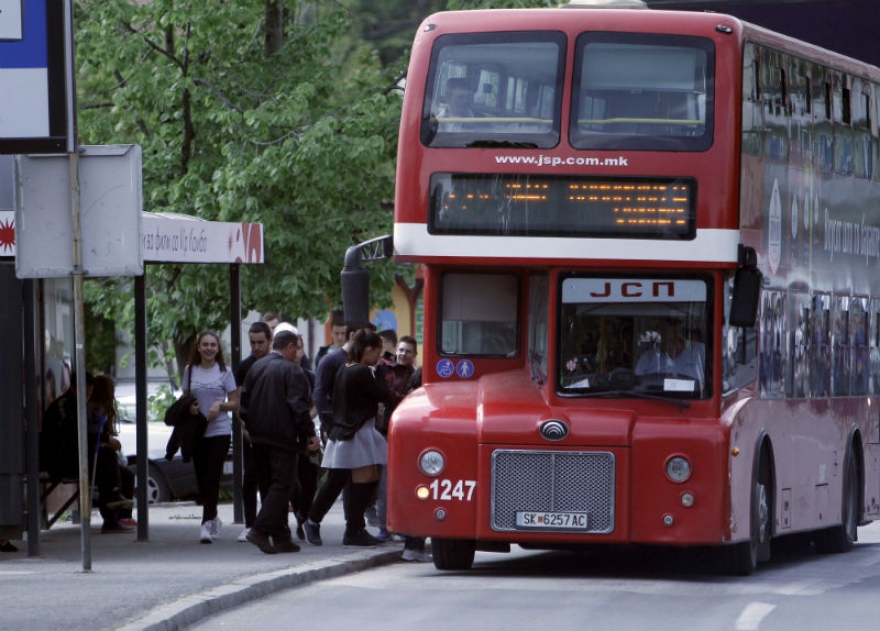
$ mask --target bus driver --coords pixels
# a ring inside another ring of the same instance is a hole
[[[692,378],[701,384],[704,383],[705,347],[703,343],[686,339],[680,332],[681,321],[676,318],[658,318],[652,322],[652,329],[659,333],[659,338],[650,349],[645,352],[639,357],[635,370],[637,376],[656,374],[675,374]]]

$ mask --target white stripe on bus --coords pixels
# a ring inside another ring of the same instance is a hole
[[[699,229],[693,241],[668,240],[602,239],[551,237],[435,235],[428,234],[426,224],[396,223],[394,231],[394,250],[399,255],[417,257],[523,258],[544,259],[622,260],[675,262],[736,263],[740,238],[739,230]]]

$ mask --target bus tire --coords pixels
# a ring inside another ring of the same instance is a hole
[[[753,477],[750,518],[751,522],[750,540],[722,548],[721,553],[723,574],[739,576],[749,576],[754,572],[759,562],[764,562],[770,560],[772,530],[771,526],[772,496],[772,471],[767,450],[762,449],[758,466]]]
[[[844,553],[850,551],[857,540],[857,527],[860,520],[860,484],[858,468],[854,450],[851,446],[847,451],[845,462],[841,516],[842,524],[821,531],[816,535],[815,543],[817,552],[824,554],[833,553]]]
[[[469,540],[433,538],[431,538],[432,557],[436,569],[441,570],[465,570],[470,569],[473,563],[475,555],[475,541]]]

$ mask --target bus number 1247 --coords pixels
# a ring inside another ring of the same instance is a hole
[[[431,499],[438,500],[448,500],[471,501],[474,489],[478,483],[474,480],[459,480],[455,481],[446,479],[435,479],[429,486],[431,493]]]

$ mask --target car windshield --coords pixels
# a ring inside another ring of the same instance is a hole
[[[559,393],[570,396],[595,396],[600,393],[624,396],[659,395],[680,398],[704,398],[709,396],[711,369],[707,362],[706,336],[709,322],[707,310],[708,284],[704,279],[604,278],[570,277],[562,280],[557,369]]]

